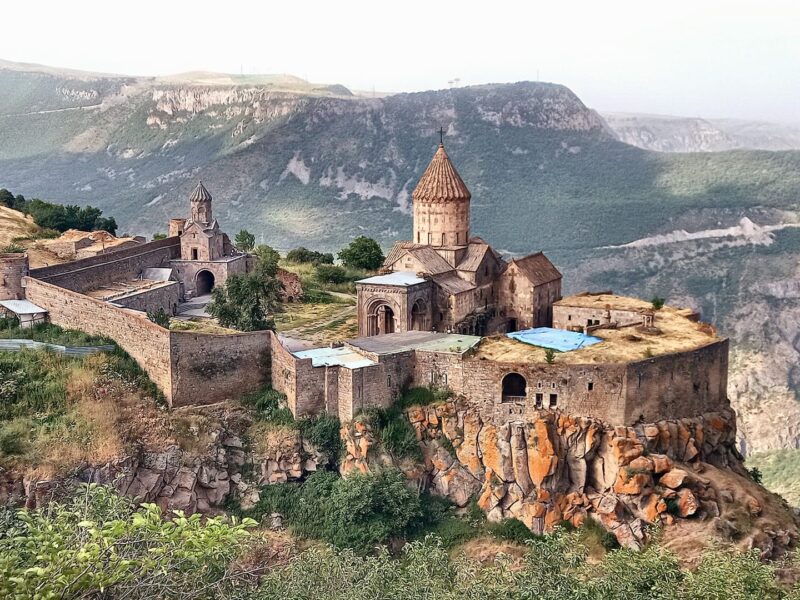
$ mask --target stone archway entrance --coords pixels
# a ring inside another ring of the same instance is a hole
[[[508,402],[525,401],[527,394],[527,383],[524,377],[517,373],[511,373],[506,374],[502,381],[502,393],[501,402]]]
[[[411,316],[411,330],[420,331],[427,331],[428,329],[425,305],[422,300],[418,300],[412,305]]]
[[[394,312],[390,306],[386,303],[376,303],[371,309],[368,314],[367,336],[373,336],[394,333],[396,329],[395,324],[395,317]]]
[[[211,293],[215,283],[214,275],[209,270],[200,270],[196,276],[196,296],[202,296]]]

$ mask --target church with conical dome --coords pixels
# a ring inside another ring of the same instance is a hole
[[[520,258],[505,259],[482,239],[470,235],[470,192],[451,161],[441,142],[413,192],[413,227],[411,240],[397,242],[388,254],[380,274],[357,282],[359,335],[363,337],[418,330],[484,335],[552,325],[552,304],[561,298],[561,274],[543,253],[539,252]]]

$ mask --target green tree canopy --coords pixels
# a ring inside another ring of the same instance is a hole
[[[384,256],[378,243],[374,239],[363,236],[359,236],[352,241],[349,245],[338,253],[338,258],[347,266],[371,270],[376,270],[381,266],[384,260]]]
[[[275,277],[278,269],[278,263],[280,259],[280,254],[270,246],[266,245],[260,245],[255,248],[254,253],[258,259],[257,268],[263,276]]]
[[[255,246],[255,236],[243,228],[235,237],[234,242],[235,247],[241,252],[251,252]]]
[[[269,329],[274,330],[275,326],[271,316],[280,308],[282,284],[274,277],[266,274],[257,268],[253,273],[234,275],[228,278],[224,286],[215,287],[212,292],[212,301],[207,308],[208,313],[217,319],[220,325],[244,331],[252,331]]]
[[[334,260],[333,254],[329,253],[323,253],[305,248],[304,246],[288,251],[286,258],[288,262],[296,264],[310,263],[315,264],[333,264]]]

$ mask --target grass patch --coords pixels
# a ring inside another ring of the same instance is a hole
[[[761,476],[762,485],[771,491],[780,494],[793,506],[800,506],[800,449],[785,449],[768,452],[758,453],[748,457],[746,463],[748,469],[757,469]]]

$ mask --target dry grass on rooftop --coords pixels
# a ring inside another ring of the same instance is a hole
[[[590,334],[604,340],[600,343],[578,350],[556,354],[555,362],[560,363],[576,364],[587,363],[616,363],[636,361],[651,357],[699,348],[720,339],[709,325],[691,321],[686,316],[687,310],[665,307],[656,312],[655,325],[663,333],[656,335],[639,332],[636,327],[625,327],[618,329],[600,329]],[[479,359],[487,359],[499,362],[545,362],[545,353],[544,349],[513,340],[501,335],[485,338],[478,348],[475,356]]]
[[[602,310],[608,305],[615,310],[620,310],[635,311],[652,309],[652,303],[638,298],[628,297],[611,294],[579,294],[566,297],[554,303],[557,306],[564,306],[588,308],[592,308]]]

